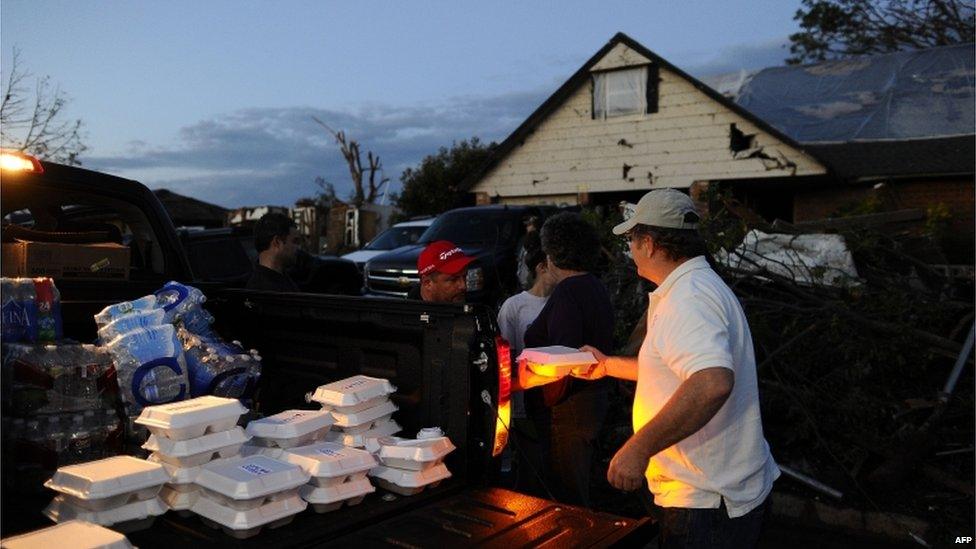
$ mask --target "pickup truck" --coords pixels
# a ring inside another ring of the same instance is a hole
[[[500,305],[502,300],[519,291],[517,276],[517,264],[518,250],[525,232],[524,221],[528,216],[535,216],[543,220],[557,210],[553,207],[541,206],[515,206],[494,205],[453,209],[441,214],[414,245],[401,247],[373,258],[365,266],[366,294],[385,296],[406,297],[411,288],[419,284],[417,260],[421,252],[429,243],[440,240],[448,240],[461,247],[465,254],[476,258],[467,271],[467,302]]]
[[[388,378],[399,388],[393,397],[399,409],[395,417],[408,435],[428,426],[440,426],[458,448],[446,461],[453,477],[412,497],[394,497],[379,490],[357,505],[325,514],[302,513],[290,524],[241,542],[207,527],[195,517],[182,518],[171,512],[159,517],[151,528],[128,535],[138,547],[244,546],[259,547],[395,546],[404,547],[504,546],[595,547],[646,542],[654,532],[650,519],[631,519],[561,504],[490,486],[506,436],[510,358],[506,342],[496,336],[496,326],[487,308],[477,305],[435,304],[392,299],[237,290],[214,282],[197,281],[173,225],[154,194],[137,182],[79,168],[32,160],[34,169],[2,173],[3,239],[18,230],[52,239],[104,234],[133,250],[130,278],[116,281],[55,280],[61,293],[65,336],[81,341],[94,341],[93,315],[108,304],[145,295],[172,279],[195,284],[208,295],[207,307],[217,319],[217,332],[261,350],[264,371],[253,407],[265,415],[294,407],[308,407],[304,395],[319,385],[359,373]],[[29,495],[3,490],[1,533],[4,537],[48,525],[40,512],[51,496],[40,489]]]

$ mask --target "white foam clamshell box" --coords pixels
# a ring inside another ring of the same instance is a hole
[[[331,486],[365,478],[367,472],[378,464],[376,458],[368,451],[331,442],[325,442],[317,444],[292,449],[283,453],[281,459],[299,466],[311,476],[311,484],[323,487]]]
[[[549,377],[563,377],[570,374],[574,369],[582,369],[598,362],[593,354],[587,351],[583,352],[573,348],[564,346],[546,346],[548,347],[527,348],[520,354],[517,360],[526,360],[529,368],[536,374]]]
[[[375,488],[366,477],[326,487],[311,485],[311,484],[300,487],[300,494],[303,499],[312,505],[314,512],[323,513],[338,510],[343,504],[351,506],[358,505],[367,494],[375,492]]]
[[[132,545],[123,534],[93,523],[79,520],[70,520],[56,525],[14,537],[0,540],[0,546],[4,549],[52,549],[66,547],[70,547],[74,549],[133,549]]]
[[[380,437],[374,441],[378,447],[377,454],[381,462],[386,466],[417,471],[421,471],[434,466],[442,461],[455,447],[448,437],[442,437],[419,439],[407,439],[396,437]],[[368,443],[367,448],[371,448]]]
[[[136,529],[149,526],[152,520],[156,516],[164,514],[167,510],[165,503],[157,497],[148,500],[138,501],[109,509],[97,511],[80,508],[68,502],[63,494],[55,497],[44,511],[45,516],[55,522],[61,522],[71,520],[82,520],[106,526],[118,525],[124,523],[128,523]]]
[[[409,496],[419,493],[428,486],[435,486],[445,479],[450,477],[451,473],[442,462],[434,466],[421,471],[413,471],[390,467],[381,465],[371,470],[368,475],[374,478],[378,486],[398,494]]]
[[[334,421],[332,415],[328,411],[320,410],[289,410],[267,417],[249,422],[245,432],[252,437],[252,445],[282,448],[289,448],[307,445],[323,439],[330,429]]]
[[[136,423],[145,426],[153,435],[173,440],[187,440],[201,437],[207,434],[230,430],[235,427],[240,416],[248,411],[237,399],[207,396],[144,408]]]
[[[43,486],[63,494],[65,501],[77,508],[95,511],[105,510],[134,502],[152,499],[157,495],[162,485],[169,481],[169,476],[163,467],[158,464],[130,456],[116,456],[108,458],[59,468]]]
[[[203,465],[199,465],[194,467],[180,467],[164,461],[155,453],[152,453],[147,459],[148,461],[160,464],[166,471],[169,475],[168,485],[173,486],[177,486],[193,485],[199,473],[202,469]],[[223,459],[219,459],[208,462],[210,464],[222,463],[234,458],[227,458]]]
[[[392,394],[396,389],[387,379],[375,378],[363,375],[358,375],[318,387],[310,399],[330,409],[341,408],[340,412],[349,413],[357,412],[356,407],[368,408],[367,403],[372,400]]]
[[[198,438],[187,440],[175,440],[151,435],[142,448],[154,452],[157,459],[179,467],[194,467],[206,464],[215,459],[232,457],[238,454],[242,445],[249,440],[242,428],[236,427],[232,430],[213,433]]]
[[[370,429],[362,432],[351,433],[340,431],[333,431],[327,434],[326,441],[333,442],[337,442],[349,447],[364,448],[369,440],[381,437],[395,434],[401,431],[402,427],[390,418],[382,418],[382,420],[375,421]]]
[[[391,401],[387,401],[377,406],[349,414],[345,414],[334,411],[330,413],[334,419],[334,425],[342,428],[347,432],[360,432],[366,430],[374,422],[386,417],[390,417],[399,408]]]
[[[211,466],[205,466],[197,478],[196,483],[205,490],[205,496],[229,508],[237,510],[245,510],[259,507],[269,500],[279,499],[285,491],[297,493],[298,487],[308,482],[310,475],[297,465],[259,455],[254,455]]]
[[[159,496],[169,509],[176,511],[184,511],[189,510],[199,497],[200,493],[199,487],[194,484],[182,486],[192,486],[193,490],[179,490],[170,485],[164,486],[160,492]]]
[[[193,505],[192,511],[204,518],[205,522],[212,527],[223,527],[225,533],[239,539],[245,539],[258,534],[263,526],[274,528],[291,522],[293,516],[305,510],[308,504],[293,490],[287,497],[271,501],[259,507],[246,510],[237,510],[223,505],[202,494]]]

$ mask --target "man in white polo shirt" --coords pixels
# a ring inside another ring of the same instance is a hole
[[[629,491],[641,488],[645,479],[660,508],[661,547],[755,547],[772,485],[780,473],[762,433],[754,353],[748,324],[737,298],[707,262],[705,244],[698,231],[699,216],[690,198],[676,189],[650,191],[640,200],[632,217],[614,228],[614,234],[626,236],[639,275],[659,286],[650,296],[646,335],[637,357],[608,357],[588,346],[599,362],[580,378],[597,379],[607,375],[638,382],[633,411],[634,434],[620,449],[609,464],[608,480],[616,488]]]

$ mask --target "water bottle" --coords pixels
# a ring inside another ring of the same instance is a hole
[[[33,278],[37,320],[35,341],[42,342],[53,342],[62,338],[62,327],[60,293],[51,278]]]
[[[183,345],[190,381],[192,396],[214,395],[231,398],[249,398],[255,387],[260,373],[260,360],[256,352],[252,355],[236,342],[228,343],[215,335],[210,338],[204,338],[181,327],[177,332]]]
[[[206,300],[206,296],[197,288],[185,285],[175,281],[170,281],[154,294],[158,304],[165,312],[164,322],[172,323],[183,318],[186,313],[201,306]]]
[[[199,336],[206,338],[215,338],[219,336],[211,329],[211,325],[214,321],[214,317],[207,311],[199,306],[191,308],[184,313],[180,321],[183,327],[190,332]]]
[[[127,413],[131,415],[138,414],[144,406],[162,404],[185,399],[190,395],[189,384],[182,346],[176,336],[176,330],[171,324],[137,329],[119,336],[106,345],[114,359],[121,396],[127,407]]]
[[[0,289],[2,301],[2,335],[4,343],[9,343],[21,341],[33,341],[36,337],[35,329],[36,319],[34,284],[33,279],[17,278],[3,278]]]
[[[165,311],[159,307],[147,310],[135,311],[117,318],[98,330],[99,341],[104,344],[123,334],[139,328],[146,328],[160,325],[164,323]]]
[[[150,310],[157,307],[155,295],[148,295],[141,298],[131,301],[122,302],[108,306],[94,316],[95,321],[99,329],[119,318],[134,312],[142,312]]]
[[[59,415],[52,415],[42,422],[40,434],[43,436],[41,443],[48,452],[49,457],[45,459],[45,463],[50,463],[49,459],[58,464],[67,462],[67,445],[66,434],[60,420]]]
[[[92,428],[85,424],[85,416],[82,414],[76,414],[72,417],[70,426],[66,437],[68,445],[67,450],[67,458],[69,463],[79,463],[91,460],[92,443],[91,434]],[[60,459],[58,463],[64,463]]]

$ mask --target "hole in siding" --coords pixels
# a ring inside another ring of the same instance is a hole
[[[730,126],[730,130],[729,134],[730,138],[730,142],[729,147],[732,153],[735,153],[753,148],[755,145],[755,134],[746,134],[737,128],[736,124],[732,123]]]

